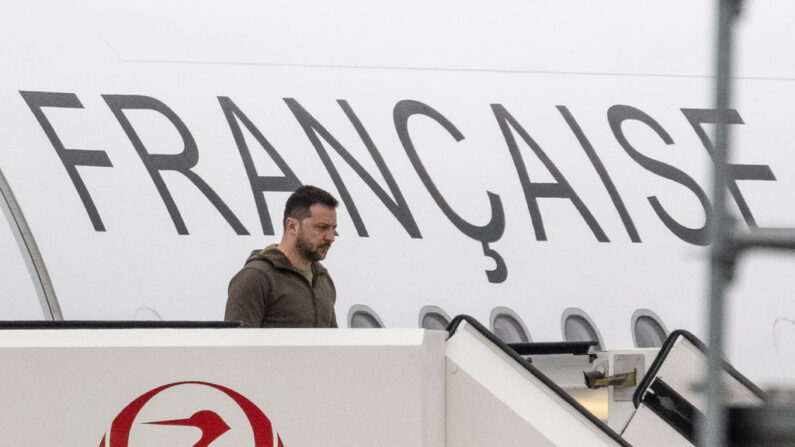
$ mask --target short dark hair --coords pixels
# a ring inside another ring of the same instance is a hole
[[[310,207],[315,204],[320,204],[333,209],[337,207],[338,201],[328,192],[320,188],[309,185],[305,185],[298,188],[288,199],[285,206],[283,223],[286,227],[286,221],[288,217],[295,218],[299,221],[310,216]]]

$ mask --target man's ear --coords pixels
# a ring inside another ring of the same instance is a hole
[[[293,234],[297,232],[298,220],[294,218],[290,217],[287,217],[285,223],[286,232]]]

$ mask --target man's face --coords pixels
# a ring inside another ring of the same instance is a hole
[[[314,204],[309,207],[310,216],[298,222],[298,231],[296,241],[296,248],[299,254],[310,261],[319,261],[325,258],[332,243],[335,239],[335,228],[337,227],[336,210],[320,204]]]

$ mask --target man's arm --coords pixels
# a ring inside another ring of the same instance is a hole
[[[265,274],[259,271],[249,268],[244,268],[234,276],[230,282],[224,320],[229,321],[241,322],[244,327],[261,327],[264,320],[271,290]]]

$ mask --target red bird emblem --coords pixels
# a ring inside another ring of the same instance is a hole
[[[206,447],[230,429],[223,419],[215,412],[207,410],[203,410],[195,413],[190,418],[184,419],[150,422],[146,424],[184,426],[195,427],[201,429],[202,435],[198,442],[194,443],[193,447]]]
[[[114,419],[111,425],[109,443],[107,434],[103,436],[99,447],[129,447],[130,434],[138,414],[149,401],[163,391],[174,387],[191,386],[200,386],[212,388],[222,392],[236,403],[246,416],[251,428],[255,447],[284,447],[281,437],[273,432],[273,427],[267,416],[251,401],[239,393],[223,386],[207,382],[193,381],[186,381],[167,384],[151,390],[141,395],[125,407]],[[195,427],[201,430],[201,438],[191,447],[208,447],[231,428],[224,421],[215,411],[203,410],[197,412],[187,419],[181,419],[149,422],[143,424],[165,425]]]

